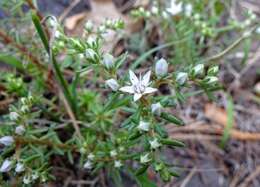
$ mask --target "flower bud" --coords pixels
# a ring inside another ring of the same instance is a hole
[[[26,184],[30,184],[32,181],[31,176],[29,175],[27,175],[23,177],[23,183]]]
[[[200,64],[196,65],[194,68],[193,66],[192,73],[194,76],[201,75],[204,73],[204,64]]]
[[[95,157],[96,156],[92,153],[91,153],[86,157],[90,160],[93,160]]]
[[[18,173],[23,172],[25,169],[24,164],[20,163],[17,163],[16,165],[15,172]]]
[[[144,155],[141,155],[140,160],[141,163],[143,164],[151,161],[151,159],[149,157],[149,153],[148,153]]]
[[[5,136],[1,138],[0,139],[0,143],[6,146],[10,146],[11,145],[14,143],[14,140],[12,136]]]
[[[30,111],[29,106],[27,105],[23,105],[21,108],[21,112],[24,113],[26,113]]]
[[[9,118],[10,116],[10,120],[15,121],[19,118],[19,114],[16,112],[12,112],[8,115],[10,115]]]
[[[151,105],[151,109],[152,113],[157,115],[160,116],[161,115],[162,107],[162,106],[159,102]]]
[[[91,47],[95,46],[96,42],[96,39],[93,37],[91,36],[87,38],[87,44],[91,46]]]
[[[85,29],[90,32],[91,30],[92,32],[93,26],[93,22],[89,20],[85,23]]]
[[[108,79],[110,80],[106,80],[106,85],[112,89],[113,91],[117,91],[119,89],[119,85],[115,79]]]
[[[88,161],[86,162],[85,163],[83,166],[85,169],[92,169],[93,165],[93,164],[90,160],[86,160]]]
[[[114,167],[116,168],[120,168],[122,165],[121,161],[117,160],[114,162]]]
[[[155,69],[155,73],[157,77],[162,77],[166,75],[168,71],[168,64],[166,60],[162,58],[156,62]]]
[[[96,56],[96,53],[93,49],[90,48],[86,49],[85,53],[86,57],[86,58],[94,60]]]
[[[185,84],[186,80],[187,82],[188,74],[184,72],[179,72],[176,77],[176,82],[181,85]]]
[[[214,66],[210,68],[209,67],[207,74],[210,75],[216,75],[218,73],[219,69],[219,67],[218,66]]]
[[[25,129],[21,124],[19,127],[18,125],[15,129],[15,133],[18,135],[23,135],[25,131]]]
[[[110,156],[113,157],[117,156],[117,151],[116,150],[112,150],[111,152],[110,150]]]
[[[140,121],[139,125],[137,127],[139,130],[144,131],[149,131],[149,128],[150,124],[148,122]]]
[[[11,161],[8,159],[4,160],[4,161],[1,166],[0,168],[0,172],[2,172],[2,173],[10,171],[12,167],[12,161]]]
[[[114,65],[114,58],[111,54],[107,53],[105,54],[104,54],[103,58],[102,63],[107,69],[111,69]]]
[[[214,76],[208,76],[203,80],[205,80],[207,84],[216,84],[214,83],[218,82],[218,78]]]
[[[152,149],[156,149],[162,145],[159,143],[157,138],[156,138],[153,140],[149,141],[150,145]]]

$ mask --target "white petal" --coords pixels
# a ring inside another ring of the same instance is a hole
[[[132,84],[137,84],[139,81],[137,77],[134,73],[133,71],[129,70],[129,77]]]
[[[123,92],[134,94],[135,93],[134,90],[133,86],[123,86],[125,87],[121,87],[119,90]]]
[[[157,89],[156,88],[148,87],[146,88],[145,89],[144,94],[147,94],[152,93],[157,91]]]
[[[152,71],[148,71],[143,77],[142,82],[144,86],[148,86],[150,80],[151,72]]]
[[[142,94],[136,94],[138,93],[134,94],[134,101],[135,101],[139,100],[142,96]]]

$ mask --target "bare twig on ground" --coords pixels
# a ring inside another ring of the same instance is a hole
[[[78,3],[80,3],[80,0],[75,0],[69,5],[70,6],[66,8],[59,17],[59,19],[58,17],[59,22],[63,22],[63,21],[75,6],[77,6]]]
[[[241,185],[238,186],[240,187],[248,187],[251,182],[257,177],[260,175],[260,165],[258,165],[253,173],[252,173],[245,179]]]
[[[191,171],[185,178],[182,182],[183,183],[179,186],[182,187],[186,187],[189,182],[192,178],[196,172],[196,168],[193,168]]]

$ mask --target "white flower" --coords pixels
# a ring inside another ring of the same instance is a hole
[[[151,105],[151,110],[153,114],[156,114],[160,116],[161,114],[162,106],[159,102]]]
[[[181,2],[177,3],[176,0],[171,0],[171,3],[169,8],[166,8],[167,12],[168,12],[173,15],[175,15],[179,14],[182,10],[182,3]]]
[[[139,130],[144,131],[149,131],[149,128],[150,124],[148,122],[140,121],[139,125],[137,127]]]
[[[92,169],[93,165],[92,161],[88,160],[87,161],[83,166],[85,169]]]
[[[194,75],[200,75],[204,73],[204,65],[203,64],[200,64],[196,65],[193,69]]]
[[[149,141],[150,145],[152,149],[155,149],[161,146],[161,144],[159,143],[157,138],[156,138],[151,141]]]
[[[122,162],[117,160],[114,162],[114,167],[119,168],[124,164],[120,163]]]
[[[18,162],[16,165],[15,172],[19,173],[24,171],[25,169],[24,164]]]
[[[12,161],[11,161],[8,159],[4,160],[4,161],[1,166],[0,171],[1,172],[6,172],[10,171],[10,170],[12,167]]]
[[[112,89],[113,91],[117,91],[119,89],[119,85],[117,81],[114,79],[110,79],[105,81],[106,85]]]
[[[108,69],[112,68],[114,65],[114,58],[111,54],[107,53],[105,53],[103,57],[102,64]]]
[[[25,184],[29,184],[33,181],[31,181],[31,177],[28,175],[27,175],[23,177],[23,183]]]
[[[89,48],[88,49],[87,48],[85,52],[86,58],[92,59],[95,59],[96,53],[93,49]]]
[[[166,75],[168,71],[168,65],[167,61],[163,58],[162,58],[156,62],[155,69],[155,73],[157,77],[162,77]]]
[[[14,142],[14,140],[12,136],[5,136],[1,138],[0,139],[0,143],[6,145],[4,146],[9,146],[13,144]]]
[[[117,151],[116,150],[112,150],[111,152],[110,150],[110,156],[112,157],[117,156]]]
[[[140,160],[141,163],[146,163],[151,161],[151,159],[149,157],[149,153],[148,153],[144,155],[141,155]]]
[[[18,119],[19,118],[19,114],[16,112],[12,112],[9,114],[10,120],[14,121]]]
[[[90,153],[87,158],[90,160],[93,160],[95,157],[96,156],[92,153]]]
[[[87,31],[91,31],[93,28],[93,22],[89,20],[85,23],[85,28]]]
[[[189,17],[192,15],[192,11],[193,9],[192,4],[188,4],[186,5],[185,6],[185,10],[184,8],[185,14],[188,18]]]
[[[15,133],[18,135],[23,135],[25,131],[25,129],[21,124],[19,127],[18,125],[15,129]]]
[[[120,91],[125,92],[132,94],[134,94],[134,101],[136,101],[140,99],[143,95],[155,92],[158,90],[149,86],[150,84],[149,80],[150,82],[151,71],[149,71],[142,77],[140,76],[139,80],[136,75],[130,70],[129,72],[130,80],[132,85],[130,86],[125,86],[119,89]]]
[[[188,75],[187,73],[183,72],[179,72],[176,77],[176,81],[181,85],[182,85],[187,81]]]

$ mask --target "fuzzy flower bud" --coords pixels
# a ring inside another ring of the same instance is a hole
[[[119,89],[119,85],[117,81],[114,79],[108,79],[110,80],[106,80],[106,85],[112,89],[113,91],[117,91]]]
[[[187,82],[188,74],[184,72],[179,72],[176,77],[176,82],[181,85],[185,84],[186,80]]]
[[[205,79],[205,80],[207,83],[208,84],[216,84],[214,83],[218,82],[218,78],[214,76],[207,76]]]
[[[25,169],[24,164],[20,163],[17,163],[16,165],[15,172],[18,173],[23,172]]]
[[[155,149],[161,146],[161,144],[159,143],[157,138],[154,139],[150,141],[149,142],[152,149]]]
[[[2,173],[10,171],[12,167],[12,161],[11,161],[8,159],[4,160],[4,161],[1,166],[0,168],[0,172],[2,172]]]
[[[218,73],[219,69],[219,67],[218,66],[214,66],[210,68],[209,67],[207,74],[210,75],[216,75]]]
[[[10,120],[15,121],[19,118],[19,114],[16,112],[12,112],[9,114]]]
[[[107,69],[111,69],[114,65],[114,58],[111,54],[107,53],[105,53],[103,57],[102,63]]]
[[[26,184],[30,184],[32,181],[31,176],[27,175],[23,177],[23,183]]]
[[[82,166],[86,169],[92,169],[93,165],[92,161],[88,160],[87,159],[87,163],[86,161],[85,164]]]
[[[1,138],[0,139],[0,143],[6,146],[10,146],[11,145],[14,143],[14,140],[12,136],[5,136]]]
[[[162,106],[159,102],[151,105],[151,109],[152,113],[160,116],[161,115],[162,107]]]
[[[116,160],[114,163],[114,167],[116,168],[120,168],[123,164],[122,165],[121,161]]]
[[[85,29],[88,31],[92,31],[93,27],[93,22],[89,20],[85,23]]]
[[[91,153],[86,157],[90,160],[93,160],[95,157],[96,156],[92,153]]]
[[[166,60],[162,58],[156,62],[155,69],[155,73],[157,77],[162,77],[166,75],[168,71],[168,64]]]
[[[151,161],[151,159],[149,157],[149,153],[148,153],[144,155],[141,155],[140,160],[141,163],[144,164]]]
[[[110,156],[113,157],[117,156],[117,151],[116,150],[112,150],[111,152],[110,150]]]
[[[204,72],[204,65],[203,64],[199,64],[195,66],[192,70],[193,75],[196,75],[194,76],[198,75],[202,75]]]
[[[149,128],[150,124],[148,122],[140,121],[139,125],[137,127],[139,130],[144,131],[149,131]]]
[[[93,49],[89,48],[87,50],[86,48],[85,54],[86,58],[94,60],[92,59],[95,59],[96,55],[96,53]]]
[[[19,127],[18,125],[15,129],[15,133],[18,135],[23,135],[25,131],[25,129],[21,124]]]

